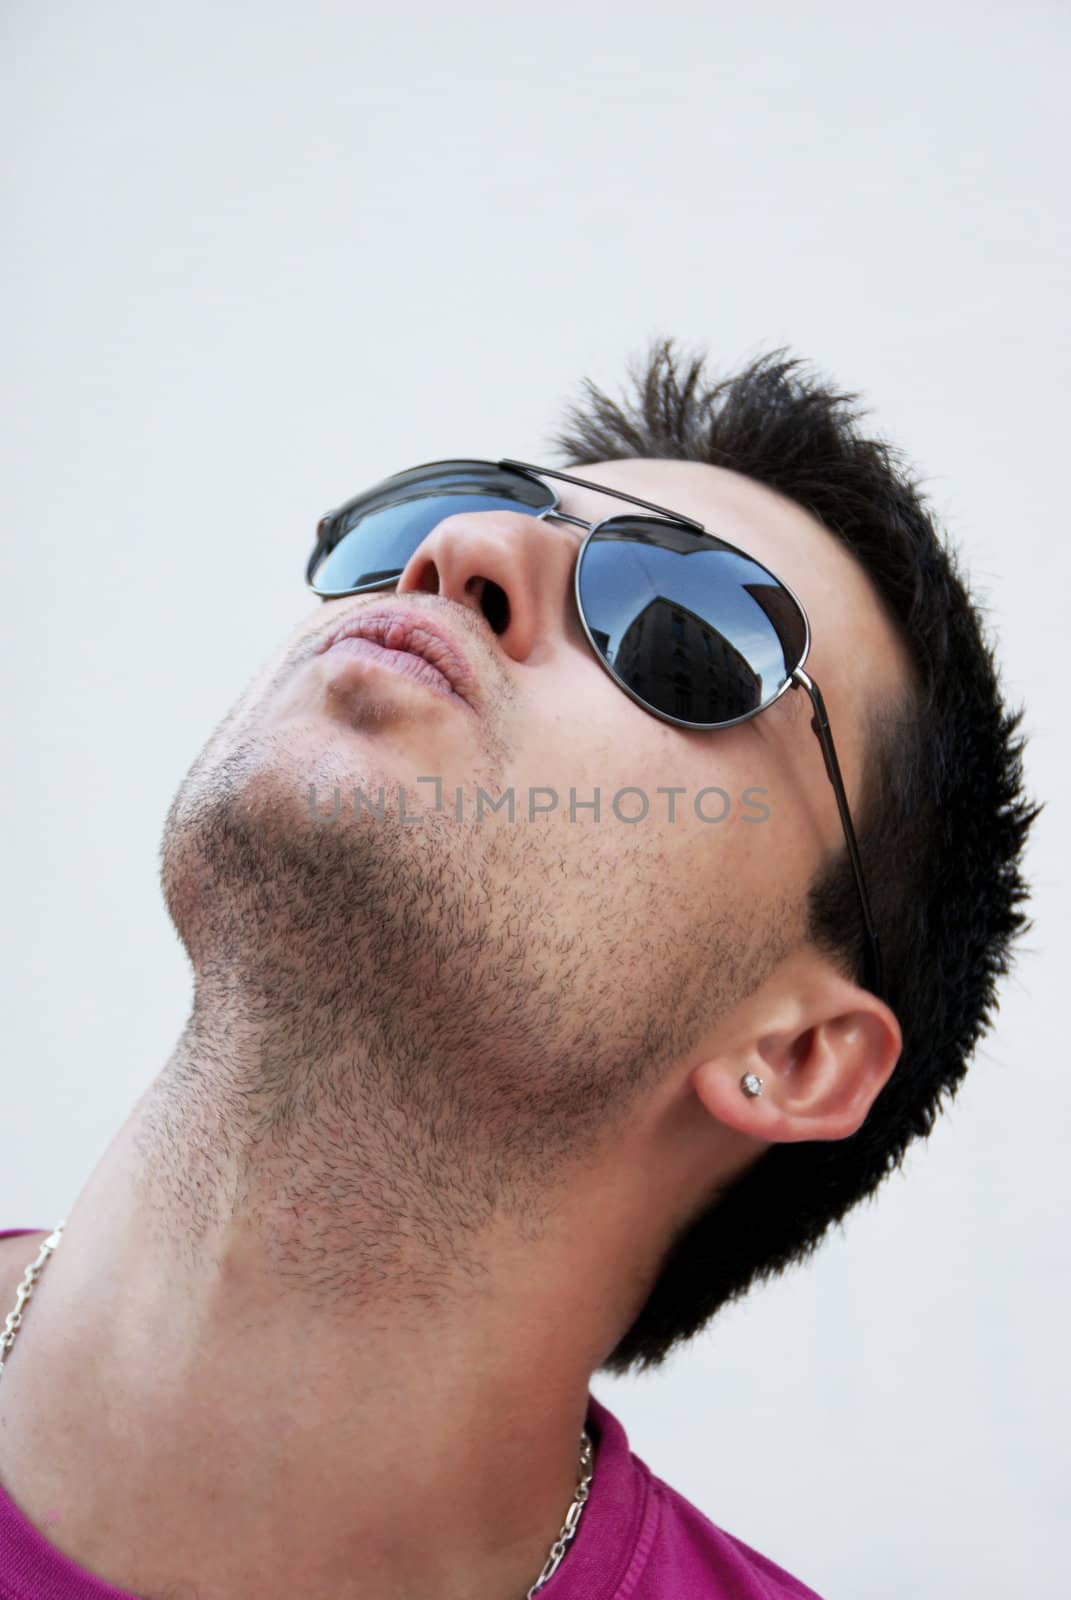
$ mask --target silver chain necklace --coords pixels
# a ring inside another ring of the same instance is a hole
[[[593,1471],[593,1448],[591,1440],[585,1428],[581,1436],[579,1478],[574,1499],[568,1510],[562,1527],[551,1548],[539,1577],[526,1594],[526,1600],[530,1600],[547,1582],[556,1570],[576,1532],[584,1505],[589,1497]],[[18,1287],[15,1306],[7,1316],[0,1337],[0,1376],[22,1324],[25,1306],[32,1296],[34,1287],[47,1261],[59,1242],[65,1223],[65,1218],[42,1243],[38,1256],[28,1267]]]

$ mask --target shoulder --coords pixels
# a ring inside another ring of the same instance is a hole
[[[662,1544],[681,1567],[681,1576],[692,1576],[692,1593],[696,1592],[695,1581],[701,1571],[715,1577],[720,1586],[713,1592],[738,1594],[748,1600],[822,1600],[817,1592],[772,1559],[720,1527],[675,1489],[644,1467],[649,1477],[652,1491],[662,1501]]]
[[[662,1478],[631,1450],[624,1426],[591,1394],[587,1417],[598,1439],[591,1502],[596,1521],[580,1532],[578,1555],[586,1536],[588,1556],[604,1565],[617,1554],[616,1593],[637,1600],[739,1600],[822,1600],[816,1591],[772,1559],[720,1527]]]

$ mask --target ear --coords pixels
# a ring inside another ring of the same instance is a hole
[[[883,1001],[839,974],[814,951],[791,957],[726,1019],[722,1037],[690,1077],[693,1089],[710,1114],[723,1124],[769,1143],[843,1139],[859,1130],[899,1059],[903,1038],[895,1015]],[[741,1089],[740,1078],[750,1072],[762,1080],[762,1094],[752,1098]]]

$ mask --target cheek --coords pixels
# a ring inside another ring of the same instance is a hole
[[[741,803],[725,828],[729,844],[729,865],[742,887],[764,902],[798,903],[819,860],[820,839],[811,796],[813,786],[805,781],[791,747],[768,742],[750,752],[737,770]]]
[[[695,870],[719,872],[729,859],[737,871],[768,856],[772,821],[769,778],[753,743],[739,728],[715,734],[682,730],[643,711],[597,668],[558,675],[539,707],[525,708],[523,740],[509,772],[520,805],[530,787],[555,791],[558,818],[579,836],[597,827],[603,854],[630,854],[638,843],[676,878]]]
[[[539,702],[525,706],[522,720],[523,734],[517,749],[516,772],[521,779],[555,787],[567,798],[570,788],[577,789],[577,798],[590,798],[597,787],[606,803],[621,786],[647,784],[674,759],[674,744],[669,727],[648,715],[617,687],[596,662],[573,658],[542,685]]]

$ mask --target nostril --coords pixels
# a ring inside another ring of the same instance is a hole
[[[437,570],[432,561],[427,561],[421,569],[415,587],[415,592],[425,592],[435,594],[439,593],[439,582]]]
[[[491,580],[483,577],[472,577],[465,585],[466,592],[474,597],[479,603],[486,620],[497,635],[504,632],[509,623],[509,604],[505,591]]]
[[[509,624],[509,605],[508,598],[504,590],[491,580],[481,580],[483,586],[479,597],[484,616],[496,635],[502,634]]]

